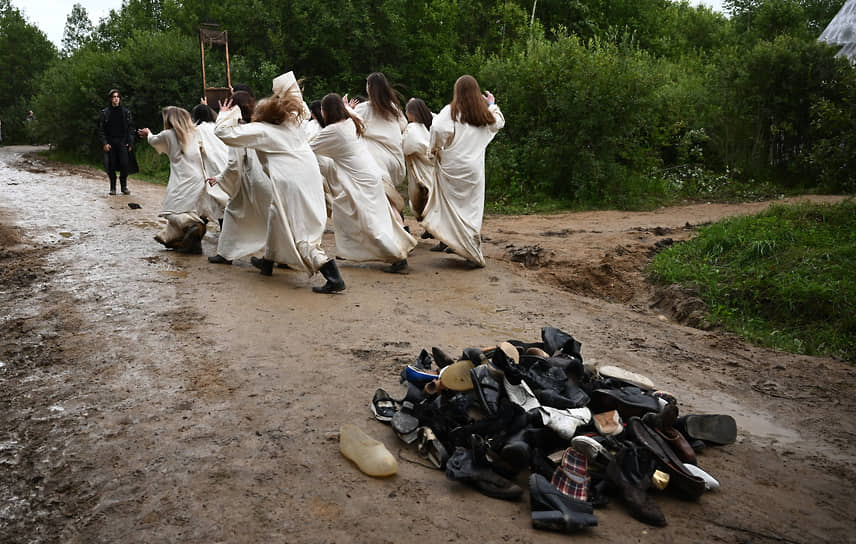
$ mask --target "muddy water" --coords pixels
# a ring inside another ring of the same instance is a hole
[[[582,255],[596,263],[605,252],[656,242],[654,227],[677,229],[745,209],[705,206],[643,214],[611,212],[524,218],[487,218],[487,269],[469,271],[456,256],[429,253],[430,241],[421,243],[410,259],[409,274],[383,275],[380,264],[341,265],[348,290],[337,296],[317,296],[308,288],[323,280],[276,269],[272,278],[263,278],[243,259],[230,266],[208,264],[206,258],[165,252],[154,240],[164,188],[131,181],[132,196],[107,196],[107,178],[101,173],[49,165],[20,155],[25,149],[0,148],[0,223],[15,225],[21,242],[2,248],[16,257],[4,261],[0,355],[0,468],[0,534],[2,542],[180,541],[185,542],[404,542],[415,538],[447,542],[567,542],[567,536],[533,531],[528,503],[491,500],[422,465],[418,455],[372,418],[367,406],[377,386],[400,398],[399,371],[423,349],[437,346],[453,354],[468,346],[488,346],[507,338],[537,341],[542,325],[559,326],[582,341],[584,357],[645,374],[679,398],[682,413],[732,413],[739,422],[738,444],[704,450],[699,465],[721,479],[723,490],[690,504],[657,494],[670,526],[653,530],[631,519],[618,501],[597,512],[600,526],[575,538],[616,542],[848,541],[854,527],[847,507],[856,498],[852,441],[856,436],[853,369],[830,359],[800,357],[753,348],[717,331],[697,331],[663,319],[641,302],[630,306],[566,292],[543,282],[544,274],[559,277],[571,270],[583,278],[588,269],[567,256]],[[336,433],[342,422],[355,423],[385,444],[399,459],[399,475],[379,481],[364,476],[339,454]],[[507,244],[545,246],[555,260],[534,271],[508,259]],[[206,254],[214,254],[216,230],[203,241]]]

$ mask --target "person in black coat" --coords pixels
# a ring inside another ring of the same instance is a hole
[[[104,166],[110,180],[110,195],[116,195],[116,173],[118,169],[122,194],[130,195],[127,185],[127,176],[138,171],[133,153],[134,140],[136,134],[130,110],[120,105],[121,95],[117,89],[111,89],[108,94],[111,104],[101,111],[98,128],[98,137],[103,149]]]

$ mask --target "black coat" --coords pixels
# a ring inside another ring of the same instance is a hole
[[[119,107],[122,112],[123,127],[121,144],[132,148],[129,154],[129,174],[137,173],[139,170],[133,149],[136,136],[136,131],[130,110],[120,105]],[[107,137],[106,130],[106,126],[109,121],[111,106],[106,106],[100,113],[98,127],[98,139],[102,146],[109,143]],[[109,159],[109,152],[105,151],[104,154],[105,165],[110,164]]]

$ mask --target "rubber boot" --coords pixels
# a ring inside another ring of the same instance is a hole
[[[337,266],[335,260],[331,259],[322,266],[319,271],[327,281],[323,286],[316,286],[312,288],[314,293],[332,293],[342,291],[345,289],[345,284],[340,274]]]
[[[120,181],[121,191],[123,195],[130,195],[130,191],[127,186],[127,179],[120,179]]]
[[[568,533],[576,532],[587,527],[597,526],[598,522],[589,503],[575,499],[562,493],[545,478],[539,474],[531,474],[529,481],[533,528]]]
[[[109,194],[111,195],[115,195],[116,193],[116,178],[115,174],[109,176],[110,186]]]

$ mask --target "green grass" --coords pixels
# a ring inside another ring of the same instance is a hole
[[[159,154],[147,144],[141,144],[134,150],[140,171],[130,177],[155,184],[166,185],[169,177],[169,158],[164,154]],[[103,164],[100,158],[94,160],[74,153],[55,150],[38,153],[42,156],[50,160],[69,164],[90,166],[97,169],[103,169]]]
[[[653,281],[663,284],[694,284],[709,308],[711,321],[761,345],[803,354],[832,355],[856,364],[856,204],[852,199],[836,205],[809,204],[777,205],[758,215],[731,219],[703,227],[697,237],[658,254],[648,268],[648,275]]]

